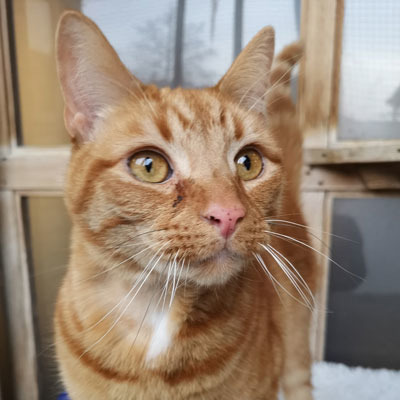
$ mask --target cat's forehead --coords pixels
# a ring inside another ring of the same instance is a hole
[[[226,166],[226,160],[232,160],[241,148],[248,145],[261,144],[267,147],[275,147],[274,142],[266,127],[265,120],[258,115],[245,110],[213,88],[205,89],[176,89],[164,88],[160,89],[151,86],[144,88],[142,100],[126,104],[122,113],[118,113],[118,118],[112,119],[121,123],[119,131],[121,136],[117,139],[115,134],[112,142],[116,157],[127,149],[134,151],[138,149],[153,148],[164,153],[172,160],[178,160],[182,170],[191,176],[195,175],[197,170],[201,168],[203,174],[205,165],[209,165],[220,169]]]
[[[246,142],[250,140],[261,140],[265,135],[265,121],[260,123],[260,119],[252,113],[245,110],[224,96],[214,88],[202,89],[177,89],[163,88],[157,91],[151,87],[144,92],[145,98],[144,104],[148,103],[148,107],[152,109],[147,119],[142,121],[148,125],[143,129],[144,135],[159,136],[163,141],[174,145],[183,144],[186,149],[193,147],[198,150],[200,146],[218,146],[221,150],[235,143]]]
[[[218,140],[222,134],[224,142],[239,139],[243,136],[243,123],[244,115],[238,115],[238,109],[218,92],[212,89],[193,90],[162,88],[159,92],[158,111],[164,112],[164,115],[158,115],[155,121],[160,132],[168,140],[179,140],[182,134],[187,141],[191,137],[201,137],[204,141],[208,141]],[[166,137],[163,131],[164,127],[162,124],[164,118],[172,130],[170,137]]]
[[[163,150],[172,158],[179,159],[182,169],[192,176],[199,168],[204,175],[204,166],[207,165],[221,169],[228,159],[233,160],[236,154],[243,146],[268,140],[265,124],[261,123],[258,117],[242,109],[236,104],[225,97],[213,88],[209,89],[193,90],[163,88],[157,91],[146,93],[148,101],[154,101],[152,115],[145,130],[144,140],[149,139],[154,140],[155,145]]]

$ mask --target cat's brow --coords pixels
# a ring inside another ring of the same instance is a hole
[[[243,123],[239,117],[235,114],[234,113],[232,114],[234,126],[234,132],[236,140],[240,140],[244,135],[244,128]]]
[[[157,109],[157,116],[155,119],[155,123],[157,127],[160,134],[166,141],[171,142],[173,138],[173,132],[175,132],[177,128],[176,124],[180,124],[179,125],[180,130],[184,131],[188,131],[192,125],[193,122],[189,115],[178,104],[170,103],[163,101],[158,104]]]
[[[172,133],[169,125],[167,116],[167,112],[166,111],[162,113],[160,113],[160,114],[155,121],[158,128],[159,132],[164,139],[169,142],[172,138]]]

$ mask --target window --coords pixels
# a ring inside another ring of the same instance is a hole
[[[337,361],[352,365],[359,365],[367,367],[400,369],[400,352],[396,344],[400,335],[400,319],[398,311],[400,303],[400,290],[398,286],[400,275],[398,264],[398,244],[400,221],[400,195],[377,194],[373,196],[351,193],[346,196],[335,194],[332,200],[332,232],[331,247],[331,256],[340,266],[330,263],[328,311],[327,315],[326,360]],[[352,268],[348,272],[340,268]],[[351,237],[351,241],[342,239]]]

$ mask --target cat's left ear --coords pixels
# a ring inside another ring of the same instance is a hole
[[[231,97],[243,107],[258,112],[266,114],[266,102],[265,95],[269,86],[269,74],[273,60],[275,37],[273,27],[265,27],[253,38],[241,52],[225,75],[221,79],[216,86],[217,89]]]
[[[114,50],[95,23],[81,13],[74,11],[65,11],[61,18],[58,25],[56,43],[57,68],[62,91],[65,102],[65,125],[73,140],[78,143],[83,143],[93,140],[96,135],[98,125],[102,123],[109,109],[117,105],[128,96],[138,97],[137,93],[140,92],[141,82],[129,72],[123,64]]]

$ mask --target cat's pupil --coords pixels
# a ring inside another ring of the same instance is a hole
[[[245,168],[249,171],[251,168],[251,161],[250,156],[249,158],[246,154],[245,156],[243,156],[241,161]]]
[[[146,159],[144,161],[144,165],[146,169],[147,173],[150,173],[151,169],[152,169],[153,161],[150,157],[146,157]]]

